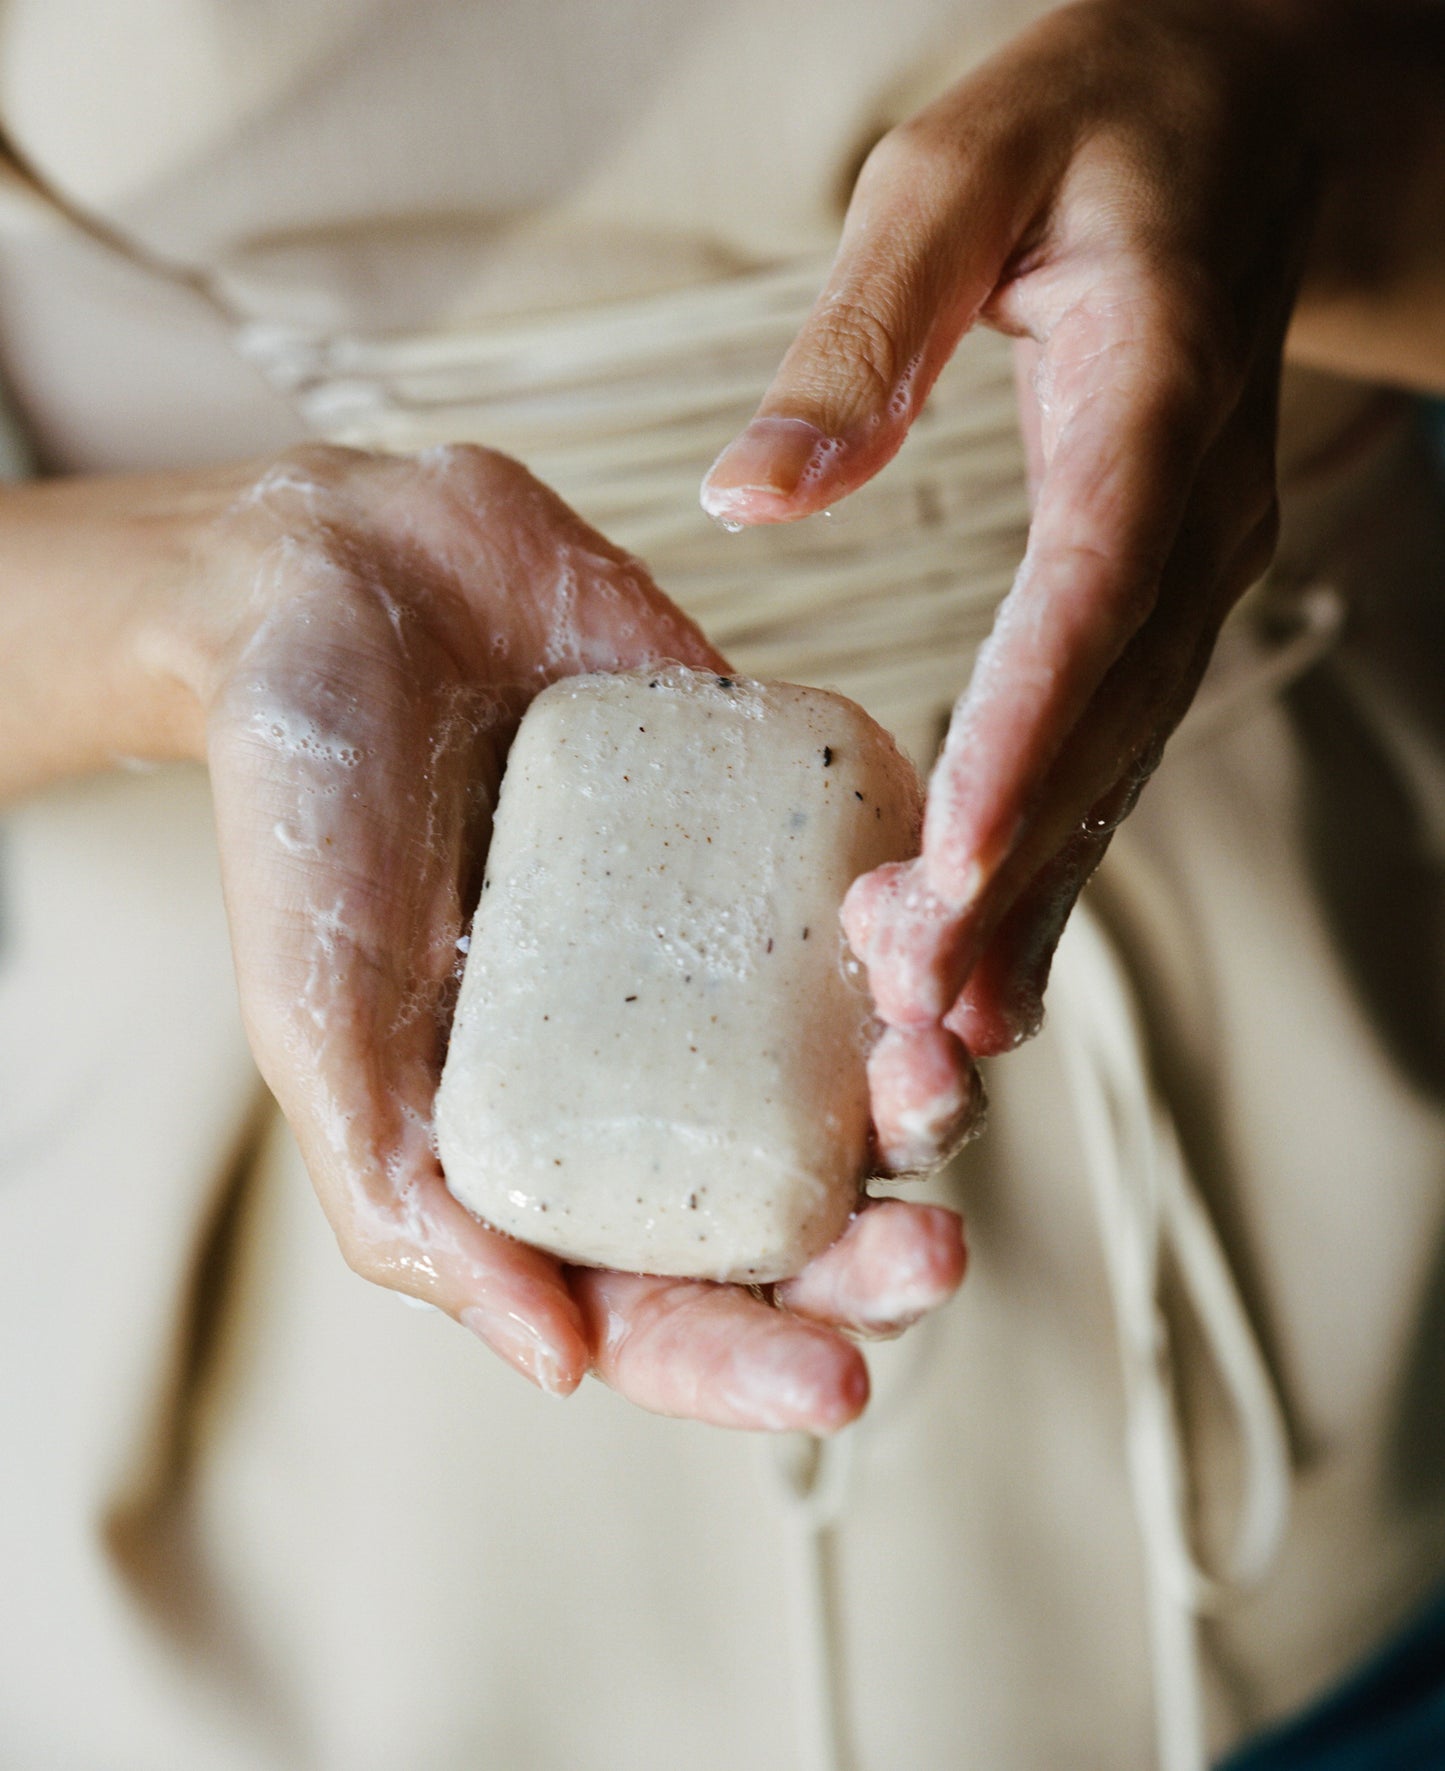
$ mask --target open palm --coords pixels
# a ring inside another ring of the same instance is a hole
[[[546,1389],[565,1395],[590,1368],[641,1405],[738,1426],[834,1428],[866,1401],[867,1376],[857,1349],[836,1330],[895,1327],[950,1294],[963,1268],[959,1226],[951,1213],[892,1202],[861,1214],[841,1241],[770,1303],[738,1287],[571,1269],[475,1220],[448,1192],[433,1148],[431,1115],[456,988],[460,942],[479,883],[507,746],[528,700],[560,675],[667,659],[716,668],[724,662],[633,560],[607,543],[516,463],[487,451],[457,447],[411,461],[304,449],[267,471],[227,517],[214,571],[235,626],[210,702],[208,743],[242,1006],[259,1064],[287,1115],[346,1258],[364,1276],[432,1303],[463,1322]]]

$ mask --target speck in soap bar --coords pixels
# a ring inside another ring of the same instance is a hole
[[[865,982],[842,941],[838,908],[857,874],[917,852],[922,801],[914,768],[864,710],[835,693],[668,667],[651,671],[567,678],[546,690],[527,711],[510,754],[437,1105],[439,1151],[451,1192],[490,1224],[577,1263],[760,1283],[793,1274],[838,1235],[855,1205],[868,1158],[867,1052],[874,1024]]]

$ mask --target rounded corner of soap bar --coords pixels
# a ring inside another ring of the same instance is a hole
[[[862,1176],[848,1187],[836,1187],[804,1211],[787,1213],[773,1228],[773,1232],[725,1268],[699,1275],[725,1282],[758,1285],[776,1284],[794,1277],[835,1242],[847,1226],[862,1199]]]

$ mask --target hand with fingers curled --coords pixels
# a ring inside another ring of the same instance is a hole
[[[832,275],[748,428],[720,455],[702,489],[705,509],[736,524],[788,521],[824,509],[886,467],[963,333],[979,322],[1014,336],[1034,509],[1026,554],[955,712],[930,784],[922,857],[862,877],[849,895],[844,922],[894,1036],[872,1068],[877,1123],[896,1124],[910,1100],[1036,1031],[1052,953],[1073,904],[1191,701],[1226,613],[1269,562],[1276,536],[1275,442],[1283,347],[1310,239],[1315,173],[1301,63],[1282,8],[1220,0],[1087,0],[1051,13],[875,147],[857,181]]]
[[[530,700],[558,677],[670,660],[716,671],[725,663],[634,560],[604,540],[512,459],[464,446],[406,460],[314,446],[296,451],[243,482],[190,555],[167,652],[202,708],[240,997],[255,1056],[295,1133],[326,1214],[354,1270],[451,1314],[550,1394],[569,1394],[589,1370],[643,1407],[733,1426],[831,1431],[849,1422],[867,1401],[867,1368],[850,1335],[893,1332],[952,1295],[965,1257],[956,1214],[891,1200],[858,1212],[837,1242],[768,1298],[740,1286],[575,1268],[486,1226],[449,1193],[436,1154],[431,1118],[459,979],[459,945],[479,886],[508,745]]]

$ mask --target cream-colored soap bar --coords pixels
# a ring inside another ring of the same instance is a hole
[[[510,755],[437,1106],[439,1152],[452,1193],[489,1223],[575,1262],[655,1273],[765,1282],[794,1273],[843,1229],[867,1166],[869,1120],[865,1064],[873,1023],[865,984],[843,941],[837,916],[846,889],[860,872],[916,852],[921,803],[916,774],[885,732],[857,706],[834,693],[669,667],[648,672],[568,678],[545,691],[527,712]]]

